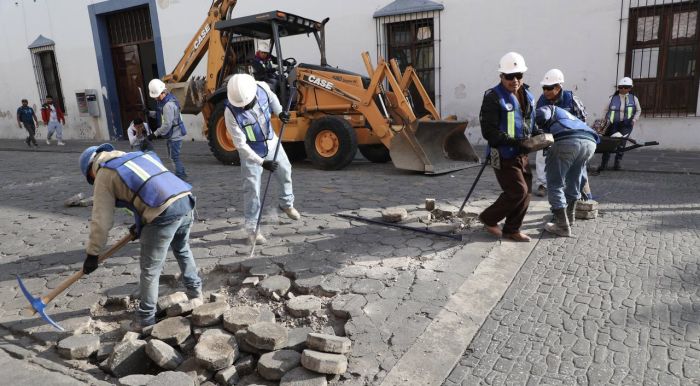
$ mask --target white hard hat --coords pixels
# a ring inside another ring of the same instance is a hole
[[[149,82],[148,86],[149,92],[150,97],[155,98],[157,98],[162,92],[166,90],[166,85],[159,79],[153,79]]]
[[[564,75],[561,70],[557,69],[551,69],[544,74],[543,80],[539,83],[544,86],[550,86],[564,83]]]
[[[232,105],[238,107],[243,107],[250,103],[256,97],[258,84],[251,75],[245,74],[234,74],[229,80],[227,86],[227,98]]]
[[[498,71],[505,74],[516,73],[522,73],[527,71],[527,67],[524,60],[523,56],[515,52],[509,52],[502,57],[499,62],[499,66]]]
[[[258,51],[269,53],[270,49],[270,43],[266,40],[259,40],[258,43]]]
[[[618,83],[618,86],[628,86],[632,87],[633,86],[633,82],[631,78],[627,77],[624,77],[620,79]]]

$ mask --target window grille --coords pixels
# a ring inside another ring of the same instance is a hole
[[[51,95],[55,104],[61,108],[66,113],[66,109],[55,55],[55,44],[50,44],[42,46],[30,48],[30,54],[32,58],[33,67],[37,84],[38,91],[41,103],[45,101],[47,95]]]

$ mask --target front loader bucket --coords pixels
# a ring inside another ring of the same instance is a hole
[[[168,83],[167,85],[168,89],[178,100],[181,106],[181,113],[186,114],[196,114],[200,113],[205,101],[205,81],[203,77],[192,77],[189,81],[177,83]]]
[[[419,171],[428,174],[439,174],[479,165],[480,159],[467,139],[465,131],[468,122],[460,121],[426,121],[416,121],[415,132],[410,126],[396,133],[391,143],[390,153],[393,164],[400,169]]]

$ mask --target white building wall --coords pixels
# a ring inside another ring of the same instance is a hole
[[[524,55],[529,68],[525,78],[537,98],[541,92],[539,82],[544,72],[553,67],[561,68],[566,77],[565,88],[574,90],[587,106],[591,120],[599,118],[608,96],[613,92],[619,62],[619,76],[623,76],[624,56],[618,61],[621,2],[608,0],[569,1],[551,0],[525,1],[443,0],[445,10],[440,14],[441,66],[440,74],[441,110],[443,115],[455,114],[461,119],[469,120],[469,137],[474,144],[482,141],[478,125],[478,114],[484,90],[498,83],[497,65],[499,58],[511,49]],[[0,33],[17,39],[1,39],[0,48],[7,54],[0,57],[0,86],[4,91],[0,96],[0,138],[22,138],[26,134],[15,126],[14,113],[22,97],[26,96],[38,105],[36,83],[27,46],[40,34],[55,40],[60,75],[68,109],[66,137],[104,139],[107,135],[105,114],[98,120],[77,117],[74,92],[79,89],[100,87],[87,5],[98,1],[20,0],[16,6],[13,2],[0,2]],[[365,72],[360,53],[367,50],[376,61],[377,41],[373,13],[388,4],[391,0],[365,0],[353,2],[351,7],[344,0],[288,0],[279,2],[239,0],[233,16],[241,16],[278,9],[318,20],[331,17],[327,27],[327,56],[329,64],[360,73]],[[156,2],[164,53],[166,71],[172,70],[186,46],[203,21],[210,4],[210,0],[172,0]],[[700,149],[700,138],[697,134],[698,118],[641,118],[634,136],[643,140],[658,140],[663,148],[680,149]],[[299,62],[318,63],[319,57],[313,37],[285,38],[284,57],[294,56]],[[201,139],[201,116],[185,116],[192,138]],[[622,51],[625,45],[627,0],[624,1]],[[204,75],[205,58],[194,74]]]

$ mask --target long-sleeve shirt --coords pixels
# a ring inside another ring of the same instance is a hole
[[[139,136],[134,126],[133,122],[132,122],[127,130],[128,138],[131,146],[134,147],[141,145],[141,144],[151,132],[150,128],[146,122],[143,123],[144,128],[143,132]]]
[[[498,94],[491,89],[485,92],[480,111],[480,122],[482,135],[488,142],[489,146],[493,147],[504,146],[516,146],[520,143],[518,139],[510,137],[500,129],[501,109]],[[524,90],[527,86],[523,84],[523,88],[518,92],[518,99],[520,102],[522,111],[524,118],[524,126],[523,131],[526,137],[540,133],[537,129],[530,127],[529,118],[534,114],[533,107],[525,103]]]
[[[246,143],[246,136],[231,112],[227,107],[224,114],[226,126],[235,146],[239,153],[240,157],[253,160],[258,164],[262,165],[264,159],[255,153],[255,151]],[[261,107],[257,103],[253,108],[253,112],[257,117],[259,123],[266,137],[268,149],[272,149],[277,145],[278,138],[272,129],[272,124],[268,127],[267,123],[271,117],[266,117]],[[278,116],[283,110],[278,98],[270,89],[266,82],[258,82],[256,83],[267,93],[271,111]]]
[[[161,122],[162,120],[161,126],[153,132],[157,136],[165,136],[173,125],[177,125],[173,129],[170,137],[168,138],[172,141],[180,141],[184,137],[177,123],[181,118],[181,112],[174,101],[169,101],[162,107]]]
[[[623,94],[619,94],[621,101],[621,107],[615,112],[621,114],[624,118],[625,114],[625,110],[627,103],[627,97],[634,96],[634,102],[636,107],[634,116],[632,118],[633,122],[637,122],[641,115],[642,109],[640,103],[636,95],[632,95],[628,93],[624,95]],[[604,107],[602,117],[607,118],[609,114],[609,110],[611,99],[612,101],[612,95],[608,100],[607,104]]]

